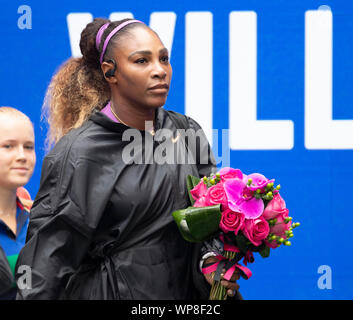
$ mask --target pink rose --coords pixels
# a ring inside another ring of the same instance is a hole
[[[277,220],[275,224],[275,225],[270,227],[270,233],[274,234],[274,235],[282,237],[282,238],[286,238],[285,230],[286,231],[288,231],[290,228],[292,223],[290,221],[286,223],[284,219],[288,218],[288,214],[289,210],[285,208],[285,212],[278,215],[275,219]]]
[[[207,187],[205,183],[204,183],[202,179],[195,187],[191,190],[190,191],[191,194],[194,199],[195,200],[196,200],[205,195],[207,191]]]
[[[245,221],[242,229],[243,233],[248,239],[250,241],[256,246],[257,246],[261,245],[262,241],[267,237],[270,231],[270,228],[268,222],[261,216],[255,219],[245,219]]]
[[[212,205],[221,204],[223,210],[227,208],[228,208],[228,201],[224,188],[223,183],[218,183],[218,184],[211,186],[207,191],[206,195],[205,195],[207,202],[211,204]]]
[[[192,206],[195,207],[206,207],[211,205],[208,201],[206,197],[204,196],[201,197],[195,201],[194,205]]]
[[[267,220],[272,219],[276,217],[281,214],[283,214],[287,211],[285,202],[280,195],[278,193],[274,195],[272,200],[269,202],[264,211],[262,216]]]
[[[240,169],[235,169],[227,167],[223,168],[222,168],[219,172],[222,182],[223,182],[230,179],[234,179],[236,178],[242,180],[243,178],[243,174]]]
[[[274,225],[270,227],[270,233],[274,235],[278,236],[284,239],[288,238],[286,237],[286,231],[290,229],[291,225],[291,221],[285,222],[285,219],[288,218],[288,214],[289,210],[285,208],[284,212],[276,216],[276,220],[275,225]],[[269,241],[265,240],[266,245],[270,247],[271,248],[277,248],[279,245],[276,240]]]
[[[226,210],[222,212],[222,215],[220,223],[220,228],[225,232],[234,231],[235,235],[237,235],[238,231],[242,228],[245,218],[245,216],[241,213],[236,212],[229,210],[231,209],[226,209]]]

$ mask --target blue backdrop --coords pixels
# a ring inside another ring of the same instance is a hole
[[[352,193],[350,183],[353,179],[353,29],[353,4],[352,0],[302,1],[265,0],[141,1],[34,1],[0,0],[1,37],[0,68],[0,105],[16,107],[26,113],[35,124],[37,163],[34,175],[27,187],[33,198],[38,190],[43,156],[46,125],[40,121],[43,98],[53,72],[66,59],[77,54],[77,40],[81,24],[92,18],[125,12],[156,27],[171,52],[171,62],[174,70],[172,85],[166,108],[190,115],[200,122],[211,139],[213,129],[229,129],[228,144],[230,151],[230,165],[247,173],[260,172],[282,184],[281,193],[295,221],[301,221],[301,226],[294,230],[291,247],[281,247],[271,252],[270,258],[264,259],[256,255],[254,264],[250,265],[253,275],[252,279],[238,281],[245,299],[352,299],[353,278],[352,235]],[[212,141],[214,147],[217,143],[216,136]]]

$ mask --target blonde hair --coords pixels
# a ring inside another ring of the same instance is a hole
[[[16,117],[28,120],[31,124],[34,129],[34,126],[32,122],[28,116],[19,110],[15,108],[7,106],[0,106],[0,115],[3,114],[9,115],[12,117]]]
[[[29,120],[30,120],[28,116],[19,110],[15,108],[7,106],[0,106],[0,113],[5,114],[10,114],[10,115],[23,117]]]
[[[55,144],[60,138],[74,128],[80,127],[89,117],[95,107],[102,107],[103,103],[110,99],[110,89],[102,74],[101,70],[97,69],[91,69],[85,65],[82,58],[71,58],[62,65],[52,79],[46,93],[42,110],[42,116],[48,122],[49,128],[46,142],[48,147]]]

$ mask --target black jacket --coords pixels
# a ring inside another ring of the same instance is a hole
[[[3,250],[0,245],[0,300],[5,300],[14,298],[16,294],[16,289],[12,287],[13,281],[13,275],[11,269],[4,251]]]
[[[113,122],[100,112],[95,112],[83,126],[70,132],[62,138],[44,159],[40,187],[32,208],[26,244],[19,256],[16,268],[20,265],[29,265],[32,269],[32,289],[19,290],[17,299],[173,299],[208,298],[208,288],[198,269],[201,247],[183,240],[172,217],[172,211],[189,206],[185,177],[189,174],[201,177],[215,171],[215,161],[211,151],[207,164],[129,164],[123,161],[123,150],[131,141],[122,141],[123,133],[128,127],[122,124]],[[159,138],[158,130],[163,128],[172,130],[175,138],[177,129],[168,111],[161,108],[156,111],[155,127],[156,133],[154,141],[149,133],[141,131],[140,150],[134,154],[161,150],[161,142],[155,141]],[[199,130],[200,126],[187,116],[190,128]],[[173,144],[178,148],[185,148],[180,138]],[[210,148],[205,136],[200,148]]]

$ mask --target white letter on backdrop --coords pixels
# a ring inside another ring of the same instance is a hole
[[[293,148],[294,142],[294,125],[292,120],[257,120],[257,16],[255,12],[251,11],[234,12],[230,12],[229,41],[229,115],[230,147],[235,150],[251,150],[280,149],[289,150]]]
[[[213,81],[213,17],[211,12],[187,12],[185,19],[185,114],[197,120],[203,129],[208,140],[212,146],[212,135]]]
[[[88,23],[92,22],[93,20],[92,14],[88,13],[71,13],[67,15],[67,22],[71,49],[72,57],[76,58],[82,56],[79,45],[80,41],[81,33]]]
[[[171,57],[172,47],[174,37],[174,33],[176,20],[176,14],[173,12],[153,12],[150,16],[150,20],[149,24],[150,28],[156,32],[159,36],[164,45],[169,51],[169,57]]]
[[[331,10],[310,10],[305,13],[305,147],[308,149],[353,149],[353,120],[332,120],[332,14]]]
[[[109,17],[110,20],[112,21],[116,21],[128,18],[131,19],[135,18],[131,12],[112,12]]]

